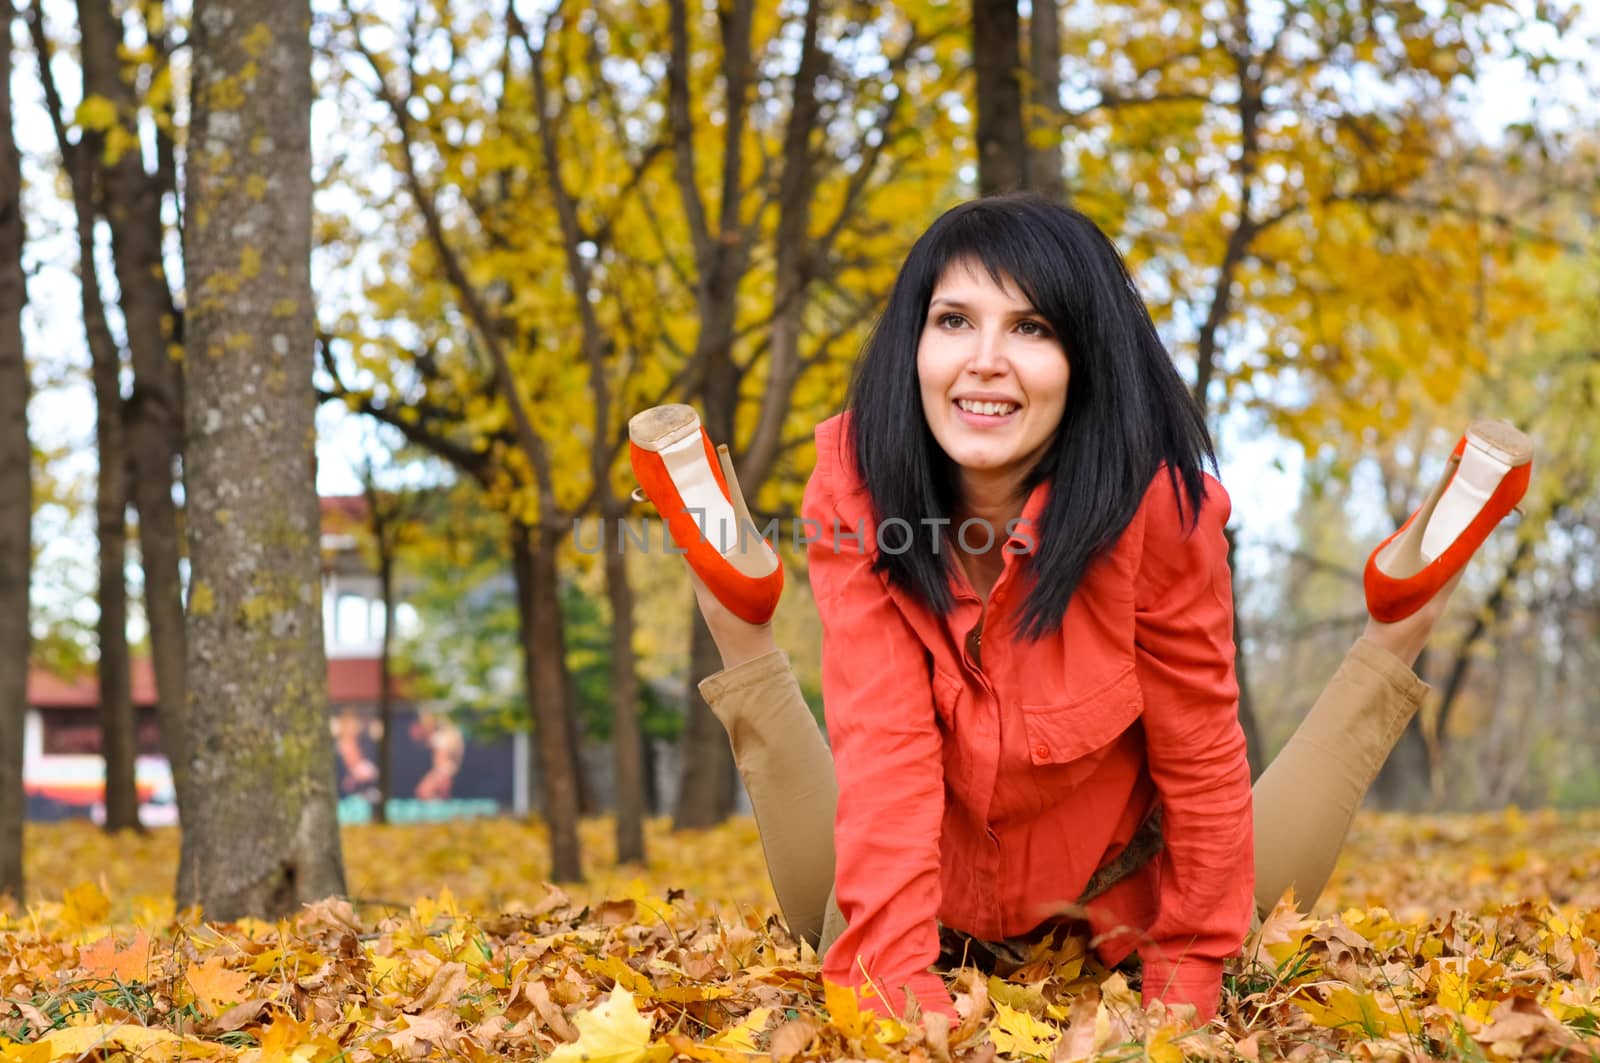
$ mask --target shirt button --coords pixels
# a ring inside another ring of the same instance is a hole
[[[1033,748],[1036,756],[1042,759],[1048,757],[1051,749],[1046,745],[1042,743]]]

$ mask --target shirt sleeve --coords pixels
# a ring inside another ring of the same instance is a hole
[[[822,688],[827,729],[839,786],[835,831],[835,899],[848,926],[831,945],[822,964],[825,980],[857,989],[862,1008],[903,1016],[908,988],[924,1010],[956,1014],[943,980],[929,970],[939,953],[937,918],[940,901],[940,836],[944,797],[942,750],[924,649],[889,595],[885,580],[871,570],[871,528],[852,525],[841,516],[825,472],[818,470],[807,485],[801,510],[815,539],[807,545],[810,582],[822,623]]]
[[[1164,470],[1147,495],[1147,525],[1136,591],[1136,665],[1143,693],[1149,768],[1163,808],[1164,849],[1161,856],[1157,917],[1141,950],[1144,999],[1195,1005],[1203,1022],[1216,1013],[1220,1000],[1223,960],[1238,952],[1249,930],[1254,883],[1251,780],[1244,736],[1239,722],[1228,545],[1223,530],[1232,507],[1220,484],[1209,478],[1197,528],[1186,524]]]

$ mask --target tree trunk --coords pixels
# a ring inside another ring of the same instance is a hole
[[[563,663],[561,672],[564,686],[564,704],[567,716],[568,762],[572,768],[577,794],[579,817],[596,816],[602,813],[601,804],[582,756],[582,743],[584,735],[584,728],[580,711],[581,705],[575,673]],[[565,627],[565,618],[563,614],[563,631]]]
[[[387,823],[387,807],[393,795],[392,757],[394,724],[394,708],[392,666],[392,644],[395,615],[395,603],[393,583],[393,547],[387,540],[387,529],[379,527],[378,539],[380,584],[384,614],[384,626],[380,648],[380,682],[378,712],[380,727],[377,752],[378,766],[378,796],[373,809],[373,820],[378,823]],[[369,495],[376,503],[376,491]]]
[[[1235,675],[1239,693],[1238,717],[1246,740],[1247,757],[1252,781],[1259,778],[1266,766],[1266,755],[1263,746],[1249,678],[1248,658],[1245,653],[1240,614],[1238,580],[1230,580],[1236,647]],[[1236,541],[1234,528],[1227,528],[1225,532],[1230,558],[1234,556]]]
[[[725,106],[720,199],[714,225],[700,191],[695,151],[695,121],[690,94],[690,40],[686,2],[674,0],[669,4],[670,59],[667,72],[669,115],[674,131],[674,177],[689,225],[698,273],[695,295],[699,329],[691,362],[701,368],[698,381],[691,381],[687,391],[699,394],[704,406],[703,425],[713,441],[736,450],[733,430],[742,372],[732,357],[739,280],[747,270],[751,254],[749,234],[740,217],[746,116],[751,75],[751,29],[754,5],[747,0],[722,4],[717,11],[722,43],[721,68]],[[694,691],[694,684],[721,666],[697,608],[690,604],[693,630],[690,668],[690,692],[686,728],[682,738],[683,772],[674,819],[678,828],[704,828],[718,823],[731,812],[733,765],[726,733]]]
[[[657,816],[665,814],[664,800],[658,782],[658,752],[656,742],[647,735],[642,737],[641,743],[642,765],[645,806],[649,815]]]
[[[683,751],[682,777],[674,817],[674,829],[707,829],[720,823],[733,813],[737,777],[727,733],[698,692],[698,682],[722,668],[720,655],[696,604],[689,604],[692,627],[687,718],[680,745]],[[709,352],[710,365],[704,390],[705,428],[715,443],[732,439],[738,377],[736,367],[727,356],[727,346],[713,346]],[[726,335],[731,346],[732,323],[731,304],[727,314],[704,318],[702,328],[710,335]]]
[[[1430,760],[1427,742],[1422,730],[1420,712],[1411,719],[1395,747],[1381,768],[1372,788],[1372,799],[1377,808],[1387,811],[1421,811],[1430,799]]]
[[[976,76],[976,135],[978,151],[979,192],[983,195],[1015,191],[1026,187],[1026,165],[1027,149],[1022,108],[1020,26],[1016,0],[973,0],[972,13],[973,64]]]
[[[611,643],[612,693],[614,701],[613,740],[616,776],[615,789],[616,843],[618,864],[645,862],[643,743],[639,715],[639,690],[633,641],[635,623],[633,593],[627,578],[626,561],[620,529],[625,512],[620,505],[607,510],[601,524],[609,541],[602,541],[607,589],[612,616]]]
[[[1025,160],[1027,186],[1058,202],[1065,202],[1067,197],[1061,148],[1063,114],[1060,102],[1060,19],[1057,0],[1032,0],[1029,28],[1029,66],[1031,77]]]
[[[115,345],[102,342],[91,343],[93,385],[96,394],[98,468],[96,506],[98,547],[98,680],[102,751],[105,767],[105,831],[140,829],[135,771],[137,749],[127,633],[126,540],[126,482],[121,411],[120,357]],[[81,271],[85,293],[96,280],[93,271]],[[93,260],[92,242],[84,257]]]
[[[310,268],[312,197],[309,117],[312,98],[309,2],[276,0],[199,0],[193,18],[193,97],[187,178],[185,269],[190,295],[188,330],[189,413],[188,504],[192,567],[189,672],[194,727],[190,782],[200,803],[183,826],[179,906],[199,902],[209,920],[287,916],[306,902],[344,892],[320,602],[319,509],[313,480],[314,394],[310,380],[315,338]]]
[[[104,192],[100,204],[111,230],[114,263],[134,380],[132,395],[125,408],[127,441],[132,465],[130,496],[138,514],[139,549],[158,698],[158,713],[163,749],[171,766],[181,817],[187,811],[187,739],[190,733],[186,687],[186,641],[180,572],[181,542],[173,486],[181,450],[183,418],[182,377],[172,348],[179,336],[181,315],[174,306],[163,263],[162,182],[144,171],[140,151],[130,150],[103,168]],[[121,72],[122,25],[109,0],[78,0],[84,95],[100,95],[115,103],[120,122],[133,129],[138,102]]]
[[[707,829],[720,823],[732,814],[737,776],[727,732],[698,692],[698,682],[722,669],[721,658],[697,605],[691,600],[689,610],[692,626],[687,718],[680,744],[683,752],[682,775],[674,819],[674,829]],[[735,396],[730,389],[737,378],[721,373],[709,377],[705,400],[705,427],[715,442],[731,439]]]
[[[692,630],[688,716],[680,744],[683,752],[682,777],[674,819],[674,829],[683,830],[707,829],[721,823],[732,811],[737,777],[727,732],[698,692],[698,680],[721,670],[720,654],[697,607],[692,607]]]
[[[126,630],[127,600],[126,577],[128,461],[126,457],[124,404],[121,392],[122,354],[107,324],[95,253],[95,182],[104,136],[86,130],[77,144],[69,142],[64,124],[55,122],[64,171],[68,174],[74,204],[79,254],[80,299],[96,397],[98,469],[96,507],[99,558],[97,599],[98,685],[104,771],[105,829],[111,831],[139,827],[136,776],[137,741]],[[59,99],[46,65],[40,65],[47,78],[45,86],[47,102],[53,115],[59,113]]]
[[[0,892],[20,901],[23,895],[23,823],[26,807],[23,779],[23,739],[27,705],[27,678],[30,640],[29,611],[32,497],[31,450],[26,421],[29,384],[20,317],[27,296],[21,263],[24,239],[20,197],[21,187],[20,159],[13,131],[11,99],[11,39],[8,32],[0,42],[0,120],[5,124],[0,143]]]
[[[579,799],[576,767],[571,758],[570,716],[566,702],[564,635],[555,560],[558,534],[513,522],[512,531],[513,564],[524,658],[525,687],[538,757],[538,795],[549,833],[553,882],[578,882],[582,876],[578,831]]]
[[[1519,540],[1517,548],[1487,600],[1475,615],[1472,625],[1461,642],[1441,692],[1437,720],[1437,739],[1441,753],[1446,740],[1450,719],[1460,696],[1464,691],[1477,645],[1489,634],[1508,608],[1510,591],[1523,564],[1532,553],[1533,539],[1525,537]]]
[[[807,288],[816,267],[816,249],[810,237],[811,210],[816,194],[818,160],[810,142],[822,114],[816,86],[827,70],[829,55],[817,39],[824,0],[810,0],[805,11],[790,114],[785,130],[774,251],[774,282],[777,304],[772,324],[767,370],[756,427],[738,468],[751,503],[773,470],[782,446],[783,428],[793,404],[793,393],[802,369],[801,342],[808,305]]]
[[[1370,798],[1374,806],[1387,811],[1419,811],[1425,806],[1430,796],[1429,757],[1428,744],[1422,729],[1422,712],[1420,709],[1410,720],[1393,750],[1382,766],[1371,789]],[[1412,668],[1416,674],[1426,678],[1432,651],[1424,649]]]

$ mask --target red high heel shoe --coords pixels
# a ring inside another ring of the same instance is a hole
[[[1425,503],[1369,556],[1363,577],[1368,611],[1379,622],[1394,622],[1414,614],[1462,568],[1495,527],[1520,502],[1529,484],[1533,454],[1532,440],[1516,429],[1498,421],[1475,421],[1456,445],[1447,467]]]
[[[653,503],[689,565],[713,594],[732,612],[750,624],[763,624],[772,617],[783,587],[783,568],[777,553],[757,534],[741,492],[726,445],[714,448],[693,407],[671,403],[636,413],[629,421],[630,462],[641,487],[633,497]]]

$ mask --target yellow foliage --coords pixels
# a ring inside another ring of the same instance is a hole
[[[967,970],[949,980],[959,1011],[970,1018],[954,1030],[873,1015],[850,990],[823,984],[815,957],[777,924],[753,823],[739,820],[712,831],[675,835],[652,823],[650,868],[615,868],[603,855],[608,823],[584,824],[593,882],[568,892],[543,883],[543,835],[535,827],[503,820],[345,830],[344,847],[355,904],[333,899],[307,906],[295,919],[208,927],[139,895],[169,889],[177,855],[175,831],[109,838],[86,823],[35,825],[28,831],[30,878],[45,894],[23,912],[0,912],[9,965],[0,978],[16,1010],[0,1019],[0,1061],[77,1059],[90,1050],[156,1059],[215,1058],[245,1063],[361,1057],[650,1061],[678,1058],[718,1063],[851,1057],[919,1063],[989,1051],[1008,1059],[1348,1058],[1382,1058],[1406,1051],[1491,1058],[1584,1057],[1599,1049],[1600,973],[1594,942],[1600,935],[1600,859],[1591,842],[1600,814],[1361,818],[1323,910],[1343,916],[1298,918],[1280,906],[1243,958],[1231,962],[1219,1019],[1191,1030],[1181,1008],[1144,1007],[1126,972],[1105,970],[1078,937],[1037,949],[1017,983]],[[71,885],[84,867],[104,868],[103,883]],[[1544,898],[1553,890],[1584,899],[1557,907]],[[77,1002],[49,1014],[32,1002]],[[1360,899],[1382,891],[1393,907]]]
[[[1062,1032],[1054,1026],[1035,1018],[1026,1012],[1014,1009],[1004,1003],[995,1001],[996,1018],[990,1029],[990,1039],[999,1053],[1012,1058],[1049,1057]]]
[[[579,1013],[572,1019],[581,1034],[575,1043],[561,1045],[548,1058],[551,1063],[657,1063],[670,1057],[673,1052],[665,1045],[651,1043],[652,1024],[637,1011],[631,993],[618,987],[597,1007]]]
[[[92,94],[85,97],[78,106],[74,119],[75,124],[86,130],[104,132],[118,125],[119,120],[115,104],[107,97]]]

